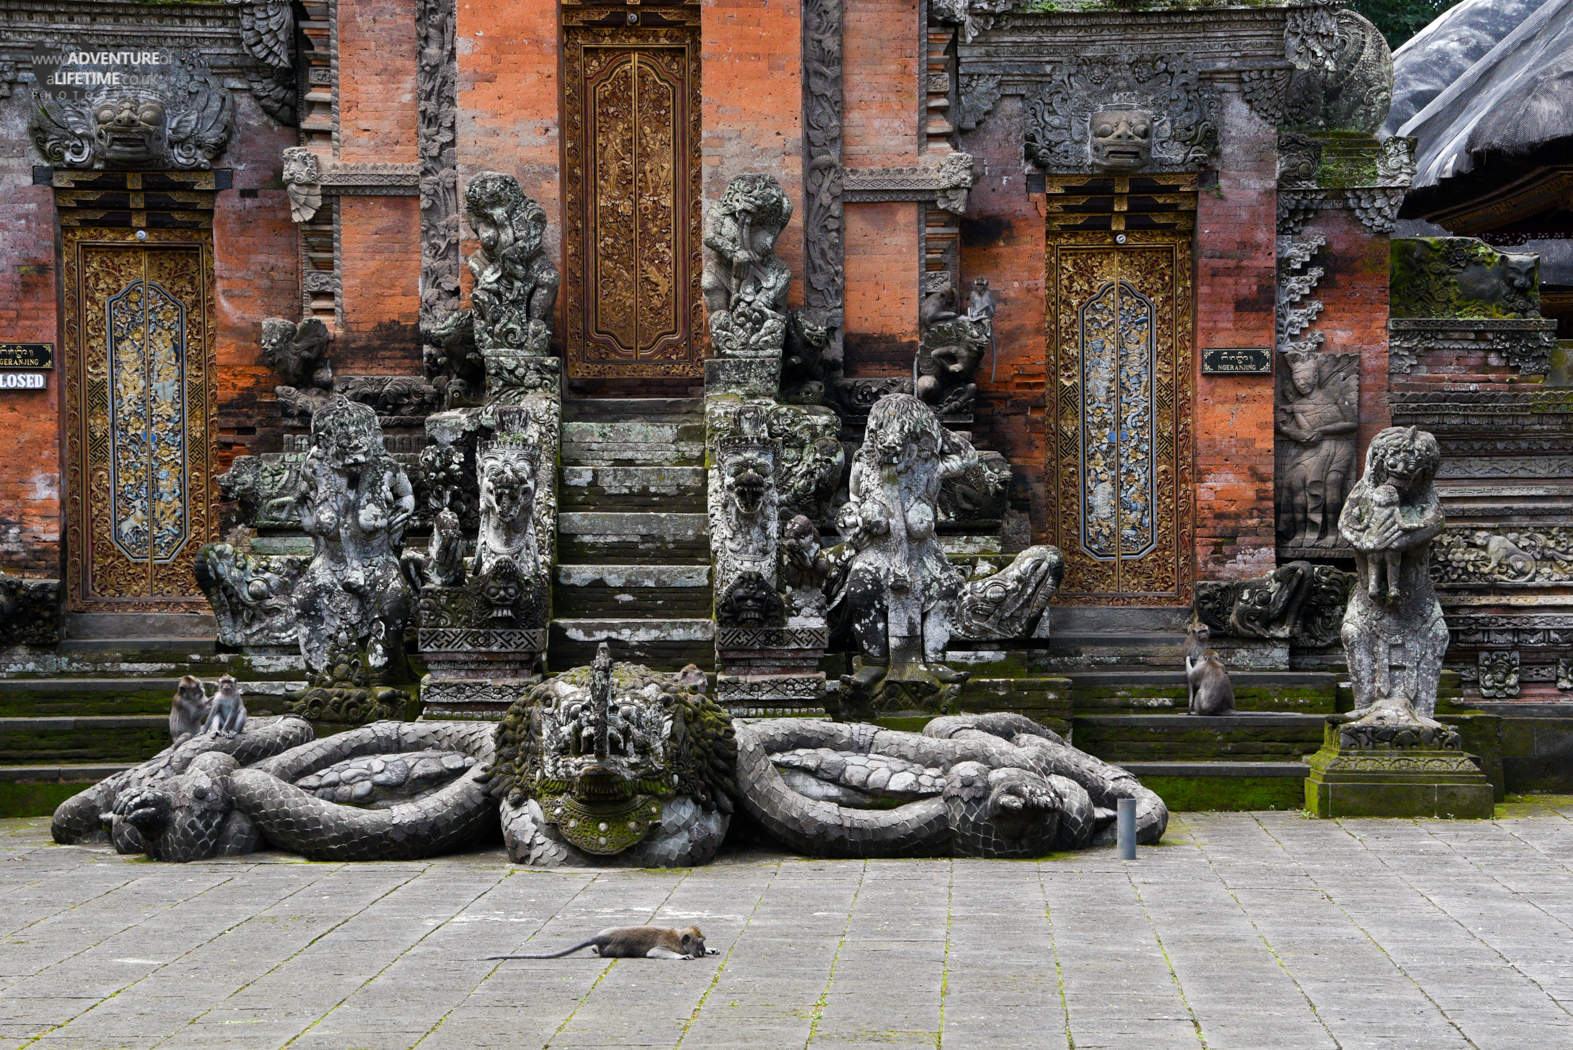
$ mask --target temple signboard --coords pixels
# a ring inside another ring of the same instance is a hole
[[[35,371],[54,369],[54,344],[47,343],[0,342],[0,370],[18,370]]]

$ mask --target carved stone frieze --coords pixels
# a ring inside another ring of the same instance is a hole
[[[1320,333],[1306,333],[1324,309],[1323,303],[1312,295],[1324,274],[1324,267],[1309,264],[1326,245],[1325,236],[1316,235],[1302,239],[1280,235],[1277,241],[1277,308],[1276,313],[1277,347],[1280,352],[1315,351],[1325,339]]]
[[[970,74],[959,78],[957,126],[962,131],[972,131],[988,116],[1002,95],[1001,78],[998,74]]]
[[[294,124],[296,117],[297,89],[294,71],[295,23],[291,0],[224,0],[231,6],[238,8],[242,43],[246,51],[258,62],[258,67],[248,72],[247,81],[253,95],[268,114],[283,124]]]
[[[1573,691],[1573,657],[1567,656],[1559,656],[1556,661],[1554,675],[1555,687],[1560,691]]]
[[[1477,687],[1483,699],[1515,699],[1520,693],[1520,653],[1516,650],[1494,650],[1477,653],[1478,673]]]
[[[847,199],[857,201],[920,201],[934,204],[942,209],[959,215],[965,212],[968,192],[974,182],[973,157],[965,153],[949,153],[936,165],[873,169],[849,169],[844,174],[844,188]]]
[[[1443,587],[1535,587],[1564,586],[1573,582],[1573,526],[1555,525],[1532,525],[1501,529],[1461,526],[1449,529],[1439,537],[1433,550],[1432,571]]]
[[[1513,367],[1523,376],[1543,376],[1549,368],[1551,355],[1556,346],[1556,321],[1549,319],[1529,319],[1415,318],[1395,317],[1389,320],[1389,371],[1394,374],[1409,374],[1427,354],[1437,354],[1446,359],[1458,353],[1479,353]]]
[[[449,0],[416,0],[416,23],[418,39],[416,92],[417,138],[421,231],[420,319],[423,331],[458,310],[460,298],[460,231],[458,171],[455,147],[457,139],[457,94],[456,5]]]
[[[1197,170],[1211,163],[1217,148],[1219,100],[1215,90],[1201,81],[1194,67],[1179,56],[1131,58],[1123,54],[1072,57],[1060,64],[1053,79],[1027,100],[1024,115],[1027,159],[1050,174],[1101,171],[1168,171]]]
[[[846,0],[806,0],[803,6],[803,94],[804,303],[811,316],[809,320],[826,331],[823,356],[835,365],[841,361],[844,284],[843,92],[843,34]]]
[[[35,88],[30,130],[35,146],[49,164],[66,168],[145,168],[208,169],[223,152],[235,129],[234,105],[229,90],[195,51],[167,50],[153,53],[165,61],[145,65],[115,81],[72,90]],[[92,77],[95,71],[75,68],[64,53],[54,75]]]
[[[1286,121],[1286,95],[1290,81],[1291,67],[1286,64],[1243,69],[1240,75],[1240,93],[1253,113],[1264,122],[1274,127],[1282,127]]]

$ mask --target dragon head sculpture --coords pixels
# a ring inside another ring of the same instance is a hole
[[[572,669],[532,687],[509,710],[498,729],[491,790],[501,798],[505,838],[515,860],[532,863],[690,864],[707,862],[719,846],[730,820],[736,747],[730,720],[723,710],[707,698],[692,676],[656,673],[640,665],[614,663],[604,642],[593,666]]]

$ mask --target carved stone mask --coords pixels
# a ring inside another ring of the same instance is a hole
[[[1093,113],[1090,121],[1091,143],[1091,158],[1094,166],[1103,170],[1118,171],[1136,170],[1147,166],[1151,158],[1153,141],[1153,116],[1148,111],[1130,107],[1105,107]]]
[[[129,94],[102,98],[92,110],[93,134],[101,155],[107,163],[132,164],[160,160],[166,152],[166,110],[162,99],[148,94]]]
[[[1318,358],[1310,353],[1286,354],[1289,366],[1291,382],[1296,393],[1303,397],[1309,396],[1317,388]]]
[[[740,512],[747,516],[753,516],[759,513],[765,498],[766,486],[765,471],[769,469],[763,464],[752,461],[745,461],[732,468],[728,480],[734,502]]]

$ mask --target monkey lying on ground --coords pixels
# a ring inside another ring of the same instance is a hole
[[[225,674],[221,679],[212,700],[204,731],[225,736],[234,736],[243,729],[247,719],[246,710],[235,679]]]
[[[201,731],[207,718],[209,701],[202,684],[197,678],[188,674],[180,679],[173,697],[169,723],[172,743],[178,743],[183,739]]]
[[[1191,627],[1185,650],[1185,663],[1188,692],[1188,710],[1190,714],[1208,716],[1234,713],[1234,691],[1229,675],[1217,653],[1206,645],[1210,636],[1208,628],[1199,622]]]
[[[537,955],[503,955],[487,957],[491,960],[524,959],[551,959],[563,957],[589,946],[594,953],[603,958],[693,959],[720,953],[715,949],[706,949],[704,936],[697,926],[678,929],[649,926],[606,928],[593,937],[556,953]]]

